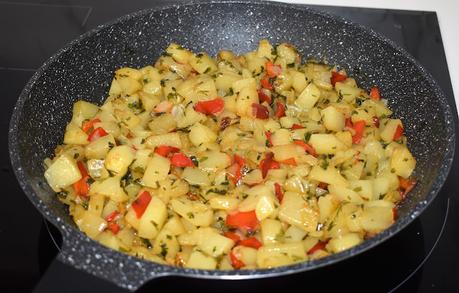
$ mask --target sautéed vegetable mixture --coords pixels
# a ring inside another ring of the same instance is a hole
[[[101,107],[81,100],[74,104],[73,116],[66,129],[63,144],[58,146],[53,157],[45,160],[47,181],[62,202],[69,206],[69,211],[77,226],[91,238],[113,249],[155,262],[191,268],[231,270],[238,269],[270,268],[319,258],[351,248],[392,225],[396,217],[396,206],[416,184],[410,177],[417,163],[407,147],[402,121],[391,117],[391,112],[376,86],[367,91],[358,87],[355,80],[338,68],[312,61],[302,63],[300,55],[292,45],[283,43],[275,47],[263,39],[256,50],[239,56],[229,51],[220,51],[215,59],[204,53],[195,54],[177,44],[171,44],[154,64],[138,69],[125,67],[116,70],[107,98]]]

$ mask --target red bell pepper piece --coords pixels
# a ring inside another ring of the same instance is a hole
[[[354,123],[353,127],[355,131],[355,133],[352,138],[354,144],[359,144],[361,140],[362,139],[366,124],[364,120],[359,120]]]
[[[319,250],[323,250],[326,246],[328,242],[324,242],[321,241],[317,242],[317,244],[315,244],[312,248],[308,250],[307,254],[312,254],[317,251]]]
[[[273,78],[281,74],[282,74],[282,69],[280,65],[276,65],[271,61],[267,61],[265,65],[266,66],[266,70],[268,77]]]
[[[269,96],[269,95],[265,93],[265,89],[261,89],[257,90],[260,103],[267,102],[269,104],[271,104],[272,100],[271,96]]]
[[[192,160],[188,157],[182,153],[174,153],[171,158],[171,165],[177,167],[193,167],[195,166]]]
[[[269,117],[269,112],[268,108],[263,105],[255,103],[253,103],[252,106],[252,115],[259,119],[268,119]]]
[[[404,129],[399,125],[398,124],[395,132],[393,138],[394,141],[398,141],[403,135]]]
[[[233,159],[234,163],[229,167],[227,173],[232,181],[234,185],[237,185],[242,178],[242,169],[245,165],[245,160],[241,157],[240,156],[235,154]]]
[[[345,119],[345,127],[348,128],[353,128],[353,124],[351,118],[349,117]]]
[[[257,238],[253,237],[250,237],[239,241],[238,245],[246,246],[247,247],[251,247],[257,249],[259,249],[262,245],[262,244]]]
[[[91,142],[98,139],[99,138],[108,135],[108,133],[101,127],[97,127],[99,128],[94,129],[94,131],[89,135],[87,140]]]
[[[195,106],[195,111],[208,115],[212,115],[216,114],[220,112],[224,109],[224,100],[219,97],[212,100],[203,101],[199,101]]]
[[[416,184],[416,180],[412,179],[406,179],[402,177],[399,177],[399,192],[403,200],[406,197],[407,193],[408,193],[414,188]]]
[[[250,211],[248,212],[237,212],[232,214],[228,214],[226,220],[226,225],[230,227],[243,229],[250,230],[255,230],[257,227],[259,223],[258,219],[257,219],[255,211]]]
[[[287,159],[279,162],[282,164],[284,164],[294,166],[298,165],[297,164],[295,158],[291,158]]]
[[[397,207],[393,207],[392,211],[393,213],[393,220],[395,221],[398,217],[398,212]]]
[[[276,198],[277,198],[279,202],[283,202],[282,201],[284,195],[280,184],[279,183],[275,183],[274,185]]]
[[[240,240],[241,239],[239,235],[233,232],[227,231],[229,232],[226,232],[222,235],[232,240],[237,244]]]
[[[141,217],[145,211],[149,204],[151,200],[151,196],[149,192],[147,191],[145,191],[140,194],[140,195],[131,205],[131,206],[136,214],[137,218],[141,218]]]
[[[120,228],[119,224],[118,224],[114,222],[110,222],[109,224],[108,222],[108,227],[114,235],[118,234],[118,233],[120,229]]]
[[[259,167],[262,173],[262,177],[264,178],[266,177],[269,170],[272,169],[278,169],[280,168],[280,164],[273,159],[273,155],[274,156],[272,152],[268,152],[263,160],[261,160]]]
[[[320,182],[318,185],[319,188],[326,190],[328,190],[328,184],[324,182]]]
[[[380,92],[378,87],[372,87],[370,91],[370,97],[372,100],[376,100],[377,101],[381,99]]]
[[[317,153],[315,149],[312,146],[305,142],[300,140],[295,140],[294,142],[295,144],[300,146],[309,154],[315,157],[317,157]]]
[[[160,145],[155,148],[155,153],[156,153],[164,157],[168,157],[169,155],[169,154],[178,152],[180,149],[176,147],[164,145]]]
[[[273,90],[273,86],[270,81],[268,76],[263,77],[260,81],[261,85],[264,89]]]
[[[332,85],[335,86],[336,83],[339,82],[345,81],[347,78],[347,76],[334,71],[332,71],[331,76],[331,80],[330,80]]]
[[[88,134],[91,133],[94,128],[94,126],[97,122],[98,123],[102,121],[98,118],[94,118],[96,119],[89,120],[83,123],[82,128],[83,131]]]
[[[373,123],[376,128],[379,128],[380,124],[379,118],[375,116],[372,118]]]
[[[298,124],[293,124],[291,128],[291,130],[304,129],[304,127]]]
[[[277,118],[281,118],[281,117],[285,116],[285,111],[286,109],[284,103],[277,101],[276,104],[276,108],[275,115]]]
[[[265,131],[265,135],[267,139],[268,145],[266,146],[270,147],[273,146],[272,139],[272,133],[268,131]]]
[[[245,266],[245,265],[242,261],[237,258],[233,251],[230,252],[230,257],[231,263],[234,269],[239,269]]]
[[[89,192],[90,186],[88,182],[87,181],[90,177],[83,162],[78,160],[77,165],[78,167],[81,175],[81,179],[73,184],[73,189],[74,187],[75,192],[78,196],[87,197]]]
[[[105,219],[107,222],[111,222],[114,221],[119,214],[119,212],[115,210],[116,211],[114,211],[108,215],[107,215]]]

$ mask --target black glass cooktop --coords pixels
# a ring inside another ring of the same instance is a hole
[[[111,284],[86,274],[54,260],[60,241],[58,232],[44,221],[20,189],[10,165],[7,147],[7,132],[10,115],[21,89],[37,68],[59,48],[74,38],[97,25],[136,10],[166,3],[166,1],[139,1],[105,0],[94,2],[90,0],[67,0],[0,2],[0,108],[3,112],[0,118],[2,132],[1,143],[0,169],[2,174],[2,200],[0,206],[0,292],[126,292]],[[208,291],[212,290],[234,292],[282,291],[302,288],[306,291],[334,292],[459,292],[459,203],[458,192],[459,164],[456,160],[447,182],[435,201],[423,214],[402,232],[372,250],[332,266],[305,273],[270,279],[246,281],[217,281],[176,278],[166,278],[154,280],[138,291],[151,293],[155,290],[179,290],[188,289]],[[433,12],[387,10],[319,6],[318,8],[347,18],[372,28],[391,39],[406,49],[427,68],[439,83],[456,112],[454,99],[437,18]]]

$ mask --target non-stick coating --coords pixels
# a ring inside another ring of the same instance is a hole
[[[64,240],[63,248],[59,258],[67,263],[132,290],[151,278],[166,275],[183,275],[202,278],[221,278],[228,279],[257,278],[303,271],[334,263],[370,248],[398,232],[415,218],[432,201],[445,179],[453,158],[454,136],[451,112],[445,98],[432,78],[407,53],[376,34],[344,20],[293,5],[255,2],[230,3],[226,2],[175,6],[162,10],[149,10],[136,13],[84,35],[51,58],[33,77],[20,96],[11,121],[10,138],[11,159],[21,186],[30,199],[45,216],[61,230]],[[410,148],[417,159],[417,167],[414,175],[418,180],[418,185],[399,209],[399,219],[392,227],[368,241],[347,251],[319,260],[268,270],[249,270],[228,272],[185,269],[160,265],[131,257],[103,247],[77,230],[66,209],[56,198],[43,178],[43,161],[62,140],[66,123],[71,117],[73,103],[81,99],[100,104],[106,97],[114,69],[123,66],[141,67],[152,63],[171,42],[177,42],[197,52],[202,50],[214,54],[220,49],[229,49],[241,54],[254,49],[263,37],[274,43],[287,42],[294,44],[303,55],[341,65],[365,88],[378,85],[394,111],[394,116],[403,119]]]

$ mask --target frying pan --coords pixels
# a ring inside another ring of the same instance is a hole
[[[135,290],[149,280],[164,276],[181,276],[217,279],[238,279],[263,278],[301,272],[336,263],[372,248],[399,232],[411,222],[432,202],[445,180],[451,166],[454,154],[455,138],[452,113],[445,97],[432,77],[405,51],[390,41],[365,28],[342,19],[304,7],[280,3],[252,1],[219,1],[194,3],[146,10],[131,14],[86,33],[62,49],[45,63],[33,76],[19,97],[10,123],[9,142],[11,161],[20,185],[30,200],[49,222],[54,224],[62,234],[63,242],[57,260],[131,290]],[[67,121],[71,118],[73,102],[81,99],[100,104],[105,99],[114,69],[124,66],[142,67],[156,60],[170,42],[177,42],[197,52],[203,50],[214,54],[220,49],[230,49],[239,54],[254,49],[261,38],[268,38],[272,43],[289,42],[299,48],[302,55],[340,65],[366,89],[378,84],[395,115],[403,120],[410,148],[418,161],[414,176],[419,180],[417,186],[400,206],[398,219],[394,225],[374,237],[351,249],[320,259],[274,269],[230,271],[187,269],[158,264],[133,257],[107,248],[90,239],[77,229],[63,204],[59,202],[43,178],[43,160],[52,154],[55,146],[61,142]]]

